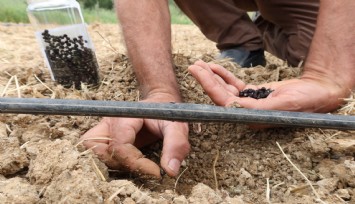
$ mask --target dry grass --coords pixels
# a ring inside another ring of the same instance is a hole
[[[216,166],[219,156],[219,150],[217,150],[215,160],[214,158],[213,167],[213,173],[215,184],[215,190],[217,191],[219,188],[217,176],[216,170]]]
[[[90,158],[91,161],[93,166],[96,173],[99,177],[100,179],[101,177],[101,180],[105,182],[106,180],[106,179],[98,167],[93,158]]]
[[[75,147],[79,146],[81,144],[86,141],[97,140],[106,140],[111,141],[112,139],[108,137],[93,137],[95,138],[91,138],[80,140],[75,146]]]
[[[282,148],[279,144],[280,143],[276,142],[277,145],[280,150],[289,163],[294,167],[307,182],[308,184],[311,188],[318,201],[324,204],[325,204],[325,202],[321,200],[320,196],[319,195],[313,186],[313,184],[311,182],[303,173],[290,159],[285,153]]]
[[[176,193],[177,183],[178,185],[179,180],[184,173],[188,168],[187,166],[180,174],[177,178],[175,183],[174,186],[174,193]]]
[[[131,184],[128,182],[124,184],[116,191],[105,201],[105,204],[109,204],[112,203],[113,199],[120,193],[124,190],[125,186]]]
[[[355,115],[355,92],[352,92],[351,96],[347,98],[346,98],[343,100],[347,103],[341,107],[338,111],[340,114],[349,115]]]

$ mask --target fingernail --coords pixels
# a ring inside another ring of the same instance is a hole
[[[181,162],[179,160],[175,159],[171,159],[168,163],[168,167],[175,173],[178,174],[180,166],[181,166]]]

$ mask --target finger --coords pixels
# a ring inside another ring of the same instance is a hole
[[[196,80],[200,83],[202,87],[216,105],[225,106],[227,103],[228,105],[233,98],[233,96],[214,78],[214,74],[205,69],[200,66],[194,65],[190,65],[192,66],[189,66],[188,70]]]
[[[222,78],[226,83],[231,85],[235,87],[239,90],[243,90],[245,87],[245,83],[242,81],[236,78],[233,73],[232,73],[226,69],[222,66],[217,64],[210,64],[210,69],[216,74]]]
[[[160,139],[159,137],[153,134],[150,131],[142,130],[136,135],[136,141],[135,139],[134,146],[136,146],[137,148],[141,148],[150,145],[154,143]]]
[[[106,119],[102,119],[95,127],[92,128],[83,135],[80,139],[80,141],[83,141],[85,147],[86,146],[92,146],[91,142],[92,143],[101,143],[108,144],[111,138],[110,137],[109,126],[107,123]]]
[[[224,88],[225,89],[229,92],[231,93],[229,94],[235,95],[239,94],[239,90],[236,87],[226,83],[221,77],[215,74],[214,73],[214,77]]]
[[[222,86],[228,91],[232,93],[231,94],[235,95],[239,93],[238,89],[234,86],[230,84],[226,83],[226,82],[222,77],[212,71],[211,66],[220,66],[218,65],[212,64],[204,62],[201,60],[198,61],[196,61],[195,64],[196,65],[201,67],[210,73],[214,75],[213,76],[220,84]],[[223,67],[221,68],[225,70]],[[232,75],[233,77],[233,74]]]
[[[80,139],[80,143],[82,142],[84,146],[88,149],[92,149],[94,153],[98,155],[101,159],[106,160],[108,160],[107,154],[107,148],[108,144],[111,139],[108,125],[104,119],[97,125],[93,128],[86,132]]]
[[[123,168],[136,173],[140,175],[145,175],[152,176],[156,178],[160,178],[160,168],[157,164],[150,160],[144,157],[140,150],[137,149],[134,145],[136,137],[141,131],[143,126],[143,119],[135,118],[111,118],[111,131],[113,135],[113,139],[108,147],[108,151],[115,162],[116,163],[112,163],[119,166],[115,166],[108,164],[113,168]],[[148,141],[149,138],[144,138]]]
[[[169,122],[165,121],[165,123],[170,123],[162,129],[164,137],[161,164],[162,167],[169,176],[177,176],[182,162],[190,151],[190,145],[188,141],[188,127],[187,123],[175,122]]]
[[[195,62],[194,65],[200,66],[202,68],[211,73],[213,73],[213,72],[210,67],[209,64],[201,60],[199,60]]]
[[[116,168],[116,169],[120,167],[120,163],[116,160],[113,159],[112,155],[108,152],[109,142],[113,140],[113,136],[114,136],[111,131],[111,123],[112,118],[105,118],[99,122],[97,125],[88,131],[82,136],[80,140],[83,141],[83,145],[88,149],[92,149],[92,150],[99,158],[101,160],[107,165],[112,168]],[[103,139],[107,137],[107,140]]]
[[[108,128],[109,130],[109,135],[110,133],[113,141],[111,143],[121,144],[124,143],[128,143],[133,144],[137,147],[139,148],[147,145],[151,143],[152,140],[155,141],[157,140],[155,136],[148,131],[143,130],[142,126],[143,122],[143,119],[135,118],[107,118],[106,124],[108,124],[106,129],[100,130],[103,131],[107,131]]]
[[[127,144],[118,144],[110,145],[108,149],[110,151],[108,151],[112,156],[112,158],[120,164],[119,168],[123,168],[140,175],[146,175],[151,176],[155,178],[159,178],[161,177],[160,172],[160,168],[157,164],[150,160],[146,158],[144,158],[144,156],[141,151],[137,149],[134,145],[126,143]],[[112,166],[110,167],[112,168],[116,168],[118,167]]]

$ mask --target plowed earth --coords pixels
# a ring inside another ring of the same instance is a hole
[[[243,124],[211,123],[190,123],[190,132],[191,152],[184,162],[179,179],[165,176],[162,181],[142,179],[124,172],[109,169],[90,151],[86,151],[78,142],[81,135],[99,122],[99,117],[10,114],[0,114],[0,203],[241,203],[314,203],[321,202],[317,197],[327,203],[355,203],[355,131],[345,131],[305,128],[275,128],[264,130],[254,130]],[[4,24],[0,25],[0,91],[2,97],[43,98],[54,98],[100,100],[137,101],[139,97],[136,81],[130,64],[126,56],[121,34],[117,25],[90,25],[89,30],[95,46],[99,64],[102,83],[99,88],[93,89],[84,86],[82,90],[63,87],[51,81],[49,72],[45,66],[31,26],[25,25]],[[199,58],[208,61],[213,60],[217,53],[214,43],[206,40],[196,27],[173,25],[173,49],[175,68],[183,97],[186,102],[201,104],[213,104],[209,98],[187,71],[187,67]],[[246,82],[257,84],[297,77],[302,70],[298,68],[290,68],[282,61],[268,54],[266,67],[258,67],[247,69],[241,69],[227,61],[218,61]],[[142,150],[146,157],[158,162],[161,151],[161,142]],[[279,143],[285,153],[313,185],[316,193],[310,188],[309,184],[287,160],[275,143]],[[354,114],[354,99],[348,99],[348,103],[334,114]]]

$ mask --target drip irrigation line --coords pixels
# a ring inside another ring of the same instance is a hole
[[[134,102],[112,101],[77,100],[67,99],[47,99],[25,98],[0,98],[0,113],[58,115],[100,116],[161,119],[173,121],[196,122],[221,122],[251,124],[264,124],[278,126],[305,127],[309,127],[333,129],[355,130],[355,116],[338,115],[314,113],[295,112],[268,110],[258,110],[239,108],[231,108],[209,105],[182,103],[152,103]]]

